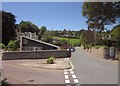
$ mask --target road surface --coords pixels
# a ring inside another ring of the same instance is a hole
[[[71,54],[73,55],[72,56],[71,60],[74,66],[74,70],[77,77],[81,85],[82,84],[118,84],[118,64],[113,62],[102,59],[97,59],[94,57],[89,55],[88,52],[87,52],[84,50],[78,47],[77,47],[75,52]]]

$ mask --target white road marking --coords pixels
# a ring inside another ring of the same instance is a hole
[[[77,78],[76,75],[72,75],[72,76],[74,79]]]
[[[70,83],[70,80],[65,80],[65,83]]]
[[[71,74],[74,74],[74,71],[70,71]]]
[[[76,86],[80,86],[79,82],[76,76],[77,75],[75,75],[73,70],[74,70],[74,67],[70,61],[72,67],[73,68],[68,70],[70,71],[66,70],[64,70],[65,80],[66,86],[72,86],[68,83],[70,83],[69,76],[68,75],[68,71],[69,73],[70,72],[74,81],[75,84],[76,82]],[[69,58],[65,58],[66,61],[69,61],[71,59]]]
[[[76,83],[79,83],[78,79],[74,79],[75,84]]]
[[[71,70],[75,69],[74,68],[74,67],[71,61],[69,61],[72,68]]]
[[[65,79],[69,79],[68,75],[65,75]]]
[[[64,72],[64,74],[68,74],[68,72]]]

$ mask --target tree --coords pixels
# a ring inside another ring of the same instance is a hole
[[[14,39],[16,34],[15,33],[16,24],[14,23],[16,22],[15,15],[11,14],[13,13],[2,11],[0,11],[0,15],[2,12],[2,43],[6,45],[7,45],[10,40]]]
[[[75,34],[75,38],[79,38],[80,36],[79,31],[76,31]]]
[[[85,44],[89,44],[94,45],[95,40],[94,37],[94,33],[92,31],[88,30],[81,30],[80,33],[80,38],[79,36],[80,42],[80,44],[83,44],[81,45]]]
[[[46,30],[44,34],[43,36],[42,34],[41,40],[45,42],[52,43],[52,39],[53,41],[51,34],[51,32],[47,30]]]
[[[113,41],[117,41],[118,42],[118,46],[120,49],[120,25],[118,25],[114,27],[111,32],[112,39]]]
[[[38,35],[39,29],[36,25],[29,21],[21,21],[19,25],[18,26],[21,30],[21,32],[32,32],[32,33],[36,32]]]
[[[47,30],[45,26],[42,26],[39,31],[38,38],[40,40],[42,36],[42,34],[43,36],[46,30]]]
[[[40,29],[40,34],[43,35],[44,35],[45,31],[47,30],[46,27],[47,26],[42,26]]]
[[[11,51],[16,50],[19,48],[19,42],[16,40],[10,40],[10,41],[7,46],[8,50],[13,50]]]
[[[96,28],[100,30],[100,29],[104,29],[104,25],[107,25],[116,23],[116,18],[120,17],[120,2],[98,2],[100,3],[96,2],[84,2],[83,6],[82,15],[87,18],[87,22],[88,24],[92,22],[93,23],[93,27]]]

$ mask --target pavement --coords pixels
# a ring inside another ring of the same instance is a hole
[[[73,84],[70,86],[75,86],[75,84],[79,82],[76,81],[75,83],[72,77],[71,71],[72,72],[74,71],[71,69],[59,70],[43,69],[39,68],[27,67],[18,66],[17,64],[28,63],[37,62],[35,63],[42,61],[39,59],[35,59],[37,60],[10,60],[2,61],[3,66],[3,70],[2,77],[7,79],[6,82],[10,84],[15,84],[13,85],[18,84],[38,84],[36,85],[42,84],[42,86],[46,85],[44,84],[55,86],[66,86],[68,83],[68,85]],[[59,61],[65,60],[67,61],[70,59],[66,58],[64,59],[56,59]]]
[[[45,61],[42,61],[40,60],[39,62],[26,62],[26,63],[20,63],[20,64],[16,64],[16,66],[22,66],[22,67],[33,67],[33,68],[41,68],[42,69],[64,70],[64,69],[71,69],[71,66],[69,61],[66,61],[64,60],[64,61],[54,61],[54,64],[47,64],[46,60]],[[40,62],[41,61],[41,62]]]
[[[93,56],[90,56],[90,54],[88,54],[88,52],[78,47],[76,47],[76,51],[73,53],[72,54],[71,62],[73,63],[74,67],[75,70],[74,70],[77,77],[81,85],[82,84],[118,84],[118,63],[116,62],[111,62],[113,61],[102,59],[104,58],[99,59]]]

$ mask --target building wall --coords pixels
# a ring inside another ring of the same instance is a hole
[[[17,40],[20,40],[21,35],[22,36],[26,36],[34,39],[38,39],[38,35],[37,37],[36,33],[26,32],[22,33],[24,32],[17,32]]]
[[[2,60],[12,60],[27,59],[46,59],[53,56],[53,57],[58,58],[64,58],[71,57],[71,52],[66,50],[44,50],[40,51],[16,51],[4,52],[6,51],[2,52]]]
[[[34,51],[41,50],[55,50],[59,48],[54,47],[41,43],[34,41],[24,38],[23,37],[22,44],[22,50],[26,51],[30,51],[30,50]],[[35,48],[36,48],[36,49],[35,50]]]

